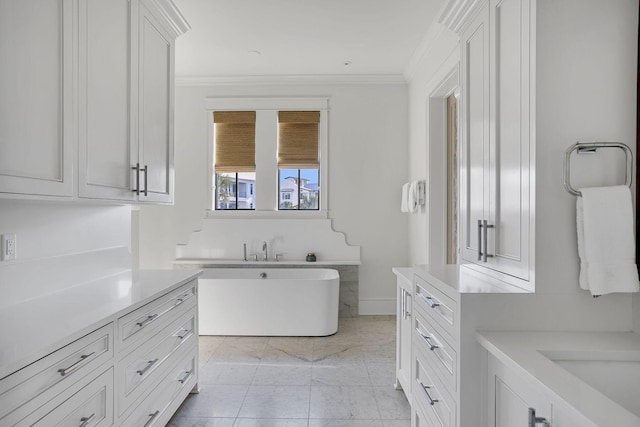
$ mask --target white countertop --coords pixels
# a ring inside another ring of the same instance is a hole
[[[435,285],[444,292],[448,289],[456,293],[462,294],[493,293],[528,293],[527,291],[504,282],[461,265],[450,264],[448,265],[418,265],[411,267],[395,267],[391,270],[397,275],[401,275],[411,281],[413,281],[413,275],[416,274],[424,280]]]
[[[633,427],[640,427],[640,418],[554,362],[542,353],[563,355],[568,360],[640,360],[640,335],[629,332],[486,332],[482,331],[477,333],[477,338],[480,343],[503,363],[541,385],[550,390],[554,396],[577,410],[598,426]],[[634,390],[631,394],[635,400],[640,394],[640,384],[633,378],[629,377],[629,386]]]
[[[0,378],[58,348],[60,344],[80,337],[116,319],[126,311],[134,310],[161,295],[177,288],[200,275],[200,271],[192,270],[146,270],[141,271],[131,271],[111,276],[49,294],[15,305],[0,309]]]
[[[276,267],[280,265],[359,265],[362,263],[358,260],[318,260],[314,262],[308,262],[304,259],[300,260],[295,260],[285,259],[277,261],[246,261],[235,259],[217,259],[195,258],[185,258],[183,259],[177,259],[172,262],[173,266],[185,265],[189,266],[193,265],[205,268],[209,265],[215,266],[226,265],[243,265],[250,266],[255,265],[262,266],[267,265]]]

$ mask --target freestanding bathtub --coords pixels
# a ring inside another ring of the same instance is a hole
[[[199,335],[299,336],[327,336],[337,332],[338,324],[339,289],[339,275],[336,270],[317,268],[206,268],[199,280]]]

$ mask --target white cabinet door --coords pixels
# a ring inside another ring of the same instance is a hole
[[[530,0],[489,0],[461,33],[462,102],[461,187],[461,256],[463,261],[481,266],[484,271],[524,288],[533,289],[532,257],[533,227],[532,197],[533,193],[532,175],[531,100],[531,61]]]
[[[0,193],[54,196],[71,196],[73,192],[72,176],[74,120],[72,116],[73,76],[73,22],[72,2],[68,0],[1,0],[0,8]]]
[[[541,391],[529,384],[497,360],[494,356],[490,355],[488,361],[487,405],[488,427],[502,427],[529,426],[530,411],[534,409],[536,417],[540,418],[540,422],[534,425],[543,426],[542,418],[550,423],[552,410],[552,404]]]
[[[140,167],[147,171],[141,174],[140,187],[143,191],[140,196],[140,202],[156,202],[173,203],[173,124],[174,60],[174,40],[147,7],[144,2],[140,2],[138,36],[138,123],[138,131]]]
[[[78,193],[79,197],[121,200],[135,200],[136,196],[132,189],[134,176],[131,167],[138,155],[137,138],[132,138],[131,89],[131,2],[127,0],[80,0],[79,5],[79,111],[79,180]]]
[[[490,0],[490,64],[491,88],[490,133],[492,152],[490,175],[490,209],[488,221],[494,228],[488,230],[488,252],[493,256],[488,259],[489,266],[501,272],[526,280],[530,280],[530,186],[530,31],[530,21],[529,0]]]
[[[397,331],[396,354],[396,388],[402,388],[409,402],[411,401],[411,387],[412,383],[411,378],[412,356],[412,332],[411,283],[402,277],[397,277]]]
[[[461,172],[461,256],[464,261],[477,263],[481,251],[478,222],[488,218],[489,212],[489,165],[490,161],[489,110],[489,9],[485,6],[461,35],[462,56],[461,60],[463,109],[461,113],[462,117],[462,134],[463,139],[460,168]]]

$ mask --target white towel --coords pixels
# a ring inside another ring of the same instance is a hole
[[[408,196],[410,183],[405,183],[402,187],[402,193],[401,208],[401,212],[409,212]]]
[[[638,292],[640,288],[635,258],[634,221],[631,194],[628,186],[581,188],[582,197],[577,197],[577,220],[578,252],[581,263],[579,282],[582,289],[588,290],[595,296],[616,292]]]
[[[419,206],[420,186],[420,181],[412,181],[409,186],[408,195],[408,211],[413,213],[417,211]]]

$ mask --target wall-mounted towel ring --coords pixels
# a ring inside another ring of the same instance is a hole
[[[580,192],[572,187],[570,183],[570,161],[571,155],[574,151],[583,152],[594,152],[599,148],[618,148],[624,150],[626,161],[626,185],[631,187],[632,183],[632,176],[633,166],[632,162],[633,156],[631,149],[626,144],[615,142],[577,142],[568,148],[565,153],[564,166],[564,186],[567,191],[573,195],[578,196],[583,196]]]

